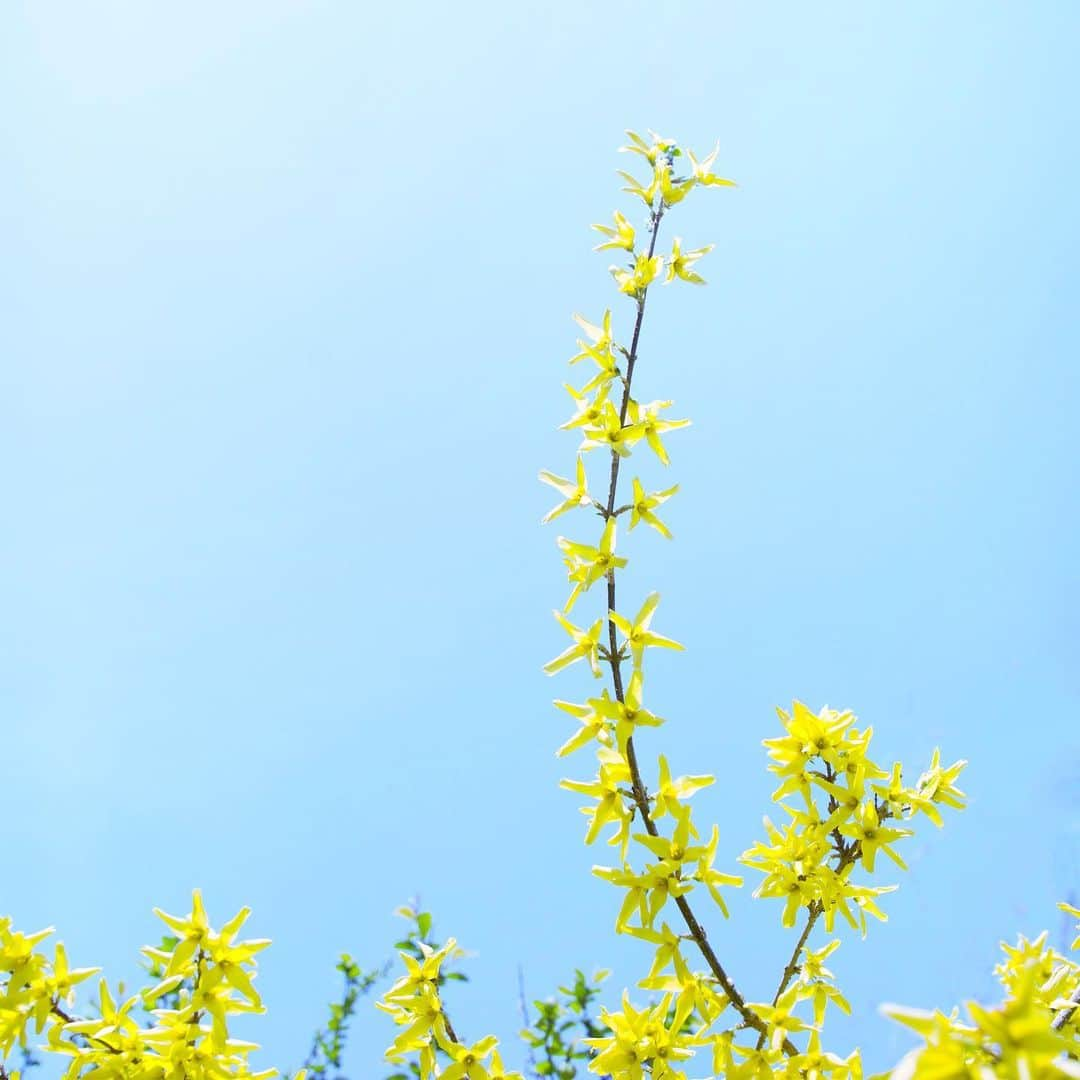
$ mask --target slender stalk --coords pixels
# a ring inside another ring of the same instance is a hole
[[[1051,1029],[1058,1032],[1068,1021],[1075,1011],[1077,1006],[1080,1005],[1080,987],[1078,987],[1071,996],[1070,1000],[1072,1004],[1061,1009],[1052,1022]]]
[[[76,1022],[78,1018],[74,1017],[63,1009],[57,1000],[53,1000],[51,1004],[51,1012],[67,1024]],[[117,1054],[122,1053],[119,1049],[110,1044],[105,1040],[95,1036],[85,1035],[81,1037],[88,1041],[98,1043],[103,1047],[112,1053]],[[77,1034],[74,1038],[80,1038]]]
[[[760,1032],[764,1039],[768,1026],[747,1004],[710,944],[705,931],[685,897],[673,898],[692,937],[718,983],[746,1025]],[[627,740],[627,762],[630,769],[632,796],[642,823],[652,837],[660,834],[651,814],[648,793],[640,772],[632,737]],[[616,610],[616,588],[615,573],[613,569],[607,576],[609,662],[616,699],[621,703],[625,701],[615,624],[609,615]],[[648,290],[647,286],[638,298],[636,317],[629,350],[619,415],[621,424],[625,426]],[[602,515],[607,519],[614,515],[621,458],[613,449],[607,504]],[[661,199],[652,214],[648,257],[653,258],[661,221],[667,208]],[[798,1054],[798,1048],[787,1038],[783,1049],[790,1055]]]
[[[781,979],[772,1000],[774,1008],[800,968],[798,960],[818,920],[824,911],[824,906],[820,900],[815,900],[807,908],[808,915],[806,923],[787,964],[781,974]],[[837,847],[835,854],[839,856],[835,870],[838,874],[848,865],[855,862],[860,853],[860,847],[857,841],[846,846],[842,837],[834,831]],[[757,1045],[759,1049],[764,1045],[765,1036],[763,1032]],[[830,812],[836,809],[836,802],[830,797]],[[835,778],[831,767],[828,767],[828,777],[830,781]]]
[[[458,1038],[448,1015],[443,1007],[442,1012],[443,1019],[446,1027],[447,1033],[452,1042],[460,1044],[461,1040]]]
[[[798,959],[818,919],[824,910],[820,901],[813,901],[808,908],[808,916],[805,926],[796,943],[790,958],[782,973],[780,982],[772,1000],[772,1006],[776,1006],[779,1000],[800,968]],[[764,1045],[766,1034],[762,1031],[757,1044],[758,1050]]]

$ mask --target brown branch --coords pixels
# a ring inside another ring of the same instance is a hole
[[[799,970],[798,958],[806,944],[815,925],[824,911],[824,904],[819,900],[815,900],[807,907],[808,915],[807,922],[781,975],[781,980],[772,1000],[772,1006],[776,1006],[779,1000]],[[839,857],[835,871],[838,874],[857,859],[860,851],[858,841],[846,846],[842,838],[836,834],[837,846],[836,853]],[[758,1050],[764,1045],[765,1033],[762,1034],[757,1045]],[[830,810],[835,810],[835,800],[830,796]],[[830,781],[835,778],[832,769],[828,767]]]
[[[772,1000],[772,1006],[775,1007],[791,981],[799,971],[800,967],[798,959],[818,919],[823,911],[823,906],[820,901],[815,900],[808,907],[808,918],[796,944],[789,960],[782,973],[780,982]],[[766,1033],[762,1031],[757,1044],[758,1050],[763,1047],[766,1037]]]
[[[62,1008],[57,1000],[52,1000],[50,1008],[51,1012],[66,1024],[78,1022],[77,1018],[72,1016]],[[82,1033],[75,1033],[74,1038],[83,1038],[90,1042],[100,1043],[103,1047],[112,1053],[117,1054],[122,1052],[120,1049],[110,1044],[104,1039],[97,1036],[89,1035]]]
[[[1051,1024],[1051,1030],[1056,1031],[1061,1030],[1076,1010],[1077,1005],[1080,1005],[1080,987],[1077,987],[1069,1000],[1073,1003],[1065,1007],[1057,1014]]]
[[[673,898],[690,933],[711,971],[731,1003],[747,1025],[766,1036],[768,1026],[747,1004],[710,944],[704,929],[684,896]],[[609,614],[616,609],[615,573],[613,569],[607,576],[607,589],[609,645],[608,657],[616,699],[621,703],[625,702],[621,671],[622,658],[619,653],[616,636],[616,627]],[[654,837],[660,834],[651,814],[648,795],[638,765],[632,737],[627,740],[627,762],[631,773],[632,797],[646,831]],[[625,353],[627,362],[620,412],[620,423],[625,426],[648,289],[647,285],[638,296],[636,317],[629,351]],[[608,497],[604,517],[609,518],[614,515],[621,457],[613,449]],[[652,211],[652,227],[647,258],[653,258],[659,229],[666,207],[661,198],[656,210]],[[790,1055],[798,1054],[798,1048],[788,1039],[784,1040],[784,1051]]]
[[[457,1035],[449,1018],[444,1009],[443,1012],[443,1018],[448,1035],[453,1042],[460,1044],[461,1042]]]

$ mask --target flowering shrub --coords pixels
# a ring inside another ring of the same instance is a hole
[[[554,702],[576,725],[556,753],[563,757],[590,747],[596,758],[595,776],[561,785],[585,799],[586,845],[605,838],[614,858],[593,872],[616,889],[614,928],[648,947],[637,1004],[626,990],[617,1007],[589,1013],[598,991],[580,971],[561,1001],[538,1002],[536,1023],[524,1032],[530,1075],[572,1080],[580,1065],[614,1080],[684,1080],[688,1073],[736,1078],[862,1078],[859,1051],[841,1055],[825,1047],[825,1025],[831,1010],[852,1008],[826,965],[841,939],[813,943],[816,928],[830,935],[844,924],[866,936],[869,919],[883,920],[892,883],[880,883],[881,872],[906,869],[901,851],[923,818],[941,828],[944,808],[964,809],[958,778],[965,762],[943,765],[938,750],[912,783],[899,762],[881,765],[871,756],[872,732],[850,712],[794,704],[778,711],[781,731],[765,741],[779,816],[738,860],[757,882],[753,897],[777,902],[781,926],[797,930],[794,946],[768,1001],[751,1001],[712,944],[706,926],[728,912],[724,891],[743,886],[743,876],[717,864],[719,829],[695,824],[690,800],[715,777],[676,774],[661,754],[650,787],[636,740],[665,721],[646,707],[646,660],[652,649],[682,650],[680,642],[654,628],[661,598],[654,592],[628,605],[616,589],[627,560],[617,539],[643,524],[672,539],[660,513],[679,485],[654,485],[630,463],[669,466],[666,438],[691,422],[669,418],[670,400],[641,401],[633,395],[647,299],[656,283],[703,285],[698,265],[713,245],[685,249],[677,236],[659,253],[662,222],[694,192],[733,185],[712,171],[717,151],[700,160],[670,140],[631,133],[626,151],[644,160],[646,176],[621,173],[645,217],[644,229],[616,211],[597,248],[621,253],[610,273],[627,312],[628,335],[617,331],[612,309],[594,322],[575,315],[583,335],[570,364],[590,367],[563,428],[580,437],[572,478],[541,472],[560,500],[542,520],[600,518],[592,537],[558,537],[570,593],[555,617],[570,643],[543,667],[552,676],[576,665],[607,685],[582,701]],[[171,932],[162,947],[145,949],[157,982],[118,1004],[102,979],[97,1019],[73,1013],[74,989],[97,969],[70,969],[61,944],[51,959],[39,948],[51,930],[25,936],[0,919],[0,1048],[4,1061],[34,1033],[49,1051],[69,1057],[67,1077],[191,1080],[274,1075],[248,1072],[250,1045],[229,1036],[229,1017],[261,1010],[253,959],[267,941],[235,941],[247,909],[215,932],[196,891],[191,914],[180,918],[157,912]],[[967,1018],[886,1005],[885,1012],[924,1039],[890,1075],[925,1080],[1080,1077],[1080,964],[1050,948],[1046,934],[1009,948],[996,969],[1005,997],[996,1009],[968,1003]],[[522,1080],[523,1074],[505,1065],[492,1035],[473,1041],[456,1031],[442,999],[450,962],[461,954],[453,940],[429,942],[430,915],[406,909],[416,928],[402,944],[403,972],[378,1002],[399,1028],[387,1052],[397,1080]],[[346,994],[313,1045],[308,1065],[317,1076],[339,1067],[345,1030],[358,998],[376,981],[345,958]],[[600,486],[590,484],[589,461],[599,461]],[[599,609],[584,620],[577,611],[592,599]],[[140,1005],[152,1019],[143,1025],[133,1015]]]

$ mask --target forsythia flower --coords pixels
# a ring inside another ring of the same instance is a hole
[[[624,617],[615,612],[610,612],[609,618],[626,638],[624,644],[630,647],[635,668],[641,668],[644,649],[648,647],[659,647],[681,651],[684,647],[680,643],[654,632],[650,628],[655,611],[660,599],[659,593],[654,592],[648,596],[632,623]]]
[[[610,516],[606,523],[598,547],[573,542],[564,537],[559,537],[557,542],[565,557],[570,580],[575,586],[563,610],[569,612],[582,592],[586,591],[597,581],[627,564],[627,559],[614,555],[616,519]]]
[[[541,520],[541,524],[546,524],[573,508],[589,506],[592,501],[587,489],[587,478],[583,459],[579,456],[577,460],[576,480],[572,481],[560,477],[543,469],[539,474],[540,480],[556,489],[565,499],[545,515]]]
[[[691,151],[686,152],[692,168],[693,179],[699,184],[706,186],[720,185],[733,187],[737,185],[732,181],[718,176],[711,172],[711,168],[719,152],[719,144],[717,144],[713,151],[699,163]]]
[[[576,407],[575,415],[560,426],[560,430],[568,430],[577,427],[594,427],[603,423],[604,411],[608,403],[607,398],[609,389],[606,385],[599,388],[594,397],[590,397],[585,391],[577,391],[566,383],[565,388],[574,399]]]
[[[621,457],[628,456],[631,452],[630,448],[647,433],[643,425],[636,423],[624,425],[613,404],[608,400],[604,405],[599,422],[584,429],[585,438],[580,447],[581,451],[605,447]]]
[[[643,673],[639,669],[634,671],[626,688],[622,701],[610,699],[605,692],[604,698],[596,703],[597,711],[609,720],[614,722],[616,738],[620,750],[624,753],[627,741],[634,733],[638,726],[656,727],[663,724],[664,720],[643,708]]]
[[[642,928],[651,928],[655,919],[670,898],[681,897],[693,888],[693,882],[681,878],[680,865],[670,860],[662,859],[638,873],[625,865],[622,869],[596,866],[592,869],[595,875],[626,890],[626,895],[617,917],[615,926],[617,932],[622,932],[629,926],[628,919],[637,912]]]
[[[606,310],[603,316],[601,326],[596,326],[577,314],[572,317],[584,331],[589,341],[578,340],[579,352],[568,361],[572,365],[586,359],[592,359],[599,369],[597,373],[582,389],[581,393],[586,394],[597,388],[606,388],[608,384],[618,377],[619,371],[612,332],[612,323],[611,310]]]
[[[647,187],[642,184],[630,173],[621,170],[617,173],[628,183],[622,190],[639,198],[651,209],[660,185],[660,168],[655,168],[649,184]]]
[[[600,699],[590,699],[585,706],[558,700],[553,703],[559,708],[580,720],[582,727],[569,738],[556,752],[556,756],[561,757],[565,756],[595,740],[607,746],[611,742],[611,724],[601,707],[611,701],[605,688]]]
[[[672,534],[667,527],[653,512],[678,491],[679,485],[677,484],[665,490],[646,494],[639,479],[635,477],[632,482],[633,492],[633,501],[631,505],[630,531],[641,521],[645,522],[667,539],[672,539]]]
[[[682,201],[693,188],[696,182],[692,179],[679,181],[673,178],[671,164],[666,161],[657,163],[656,171],[662,200],[665,205],[670,207]]]
[[[545,664],[543,669],[547,674],[551,675],[579,659],[587,659],[595,677],[600,677],[601,673],[599,665],[599,639],[604,620],[598,619],[586,632],[570,623],[561,612],[555,611],[554,615],[573,640],[573,644],[557,657]]]
[[[629,826],[632,816],[623,799],[621,786],[631,780],[630,770],[621,755],[606,748],[598,751],[599,769],[594,782],[561,781],[561,787],[587,796],[597,801],[597,806],[581,808],[590,819],[585,841],[587,845],[593,843],[604,826],[613,822],[619,825],[616,837],[624,852],[629,840]]]
[[[965,809],[966,795],[955,787],[955,781],[967,763],[961,760],[946,768],[940,766],[940,750],[935,748],[930,766],[926,772],[921,775],[915,787],[921,797],[935,803],[939,802],[959,810]]]
[[[890,845],[897,840],[913,835],[912,830],[882,827],[876,807],[870,801],[862,804],[855,819],[839,827],[841,834],[851,837],[858,842],[861,860],[868,871],[873,873],[876,853],[879,849],[902,869],[907,869],[906,865]]]
[[[634,428],[640,432],[639,438],[643,436],[662,464],[666,466],[670,463],[666,449],[658,436],[666,432],[688,427],[692,421],[686,419],[673,421],[659,419],[660,410],[669,408],[673,403],[669,401],[655,401],[643,406],[631,399],[628,404],[628,416]]]
[[[483,1062],[492,1052],[498,1041],[494,1036],[489,1036],[470,1046],[459,1044],[451,1044],[448,1049],[448,1053],[453,1063],[440,1074],[442,1080],[490,1080],[490,1074],[484,1066]]]
[[[668,814],[677,814],[682,799],[689,798],[697,791],[716,782],[712,775],[684,776],[672,781],[670,768],[666,758],[662,754],[659,758],[659,781],[655,799],[653,817],[658,819]]]
[[[719,840],[719,828],[714,824],[710,839],[698,857],[697,866],[692,876],[694,880],[704,883],[714,901],[719,907],[725,917],[729,916],[728,908],[718,886],[742,887],[743,880],[740,876],[723,873],[714,869],[713,865]]]
[[[634,132],[627,129],[626,133],[630,140],[630,145],[619,148],[620,152],[626,152],[639,154],[647,160],[650,165],[655,166],[658,159],[663,156],[674,156],[679,152],[676,143],[658,136],[655,132],[649,131],[653,143],[648,143]]]
[[[794,1015],[794,1010],[799,1002],[797,987],[791,987],[772,1004],[758,1003],[749,1006],[767,1024],[767,1034],[770,1048],[778,1052],[791,1033],[805,1031],[812,1027],[805,1020]]]
[[[610,271],[622,293],[639,298],[662,270],[664,261],[662,256],[656,255],[651,257],[646,254],[639,254],[630,270],[613,266]]]
[[[595,252],[609,249],[623,249],[631,252],[634,248],[635,236],[635,231],[624,215],[616,211],[614,215],[615,228],[594,223],[591,227],[610,239],[594,247]]]
[[[698,249],[685,252],[681,251],[681,241],[677,236],[673,243],[672,253],[667,261],[667,272],[666,283],[671,283],[676,277],[688,282],[701,285],[705,284],[705,280],[701,276],[691,269],[694,263],[712,250],[715,245],[710,244]]]

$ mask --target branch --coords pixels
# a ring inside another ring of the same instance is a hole
[[[1069,1000],[1073,1003],[1065,1007],[1057,1014],[1051,1024],[1051,1030],[1056,1031],[1061,1030],[1076,1010],[1077,1005],[1080,1005],[1080,987],[1077,987]]]
[[[66,1024],[77,1022],[77,1018],[69,1014],[61,1007],[58,1001],[54,999],[51,1003],[50,1011]],[[97,1036],[89,1035],[79,1033],[74,1036],[75,1039],[81,1038],[85,1039],[89,1042],[96,1042],[112,1053],[117,1054],[121,1053],[120,1049],[110,1044],[104,1039]]]
[[[780,998],[800,968],[798,959],[818,919],[823,912],[823,906],[820,901],[815,900],[808,906],[808,918],[789,960],[782,973],[780,982],[772,1000],[772,1006],[775,1007]],[[762,1031],[756,1048],[761,1049],[764,1045],[766,1033]]]
[[[708,940],[706,933],[684,896],[674,898],[690,933],[720,986],[745,1023],[766,1037],[767,1025],[749,1006],[724,968]],[[659,831],[651,815],[648,796],[637,761],[632,736],[627,740],[627,762],[631,772],[632,796],[646,830],[652,836],[659,836]],[[616,591],[615,574],[613,569],[607,579],[609,654],[607,658],[611,668],[613,684],[617,700],[621,703],[625,702],[621,673],[621,658],[618,651],[615,625],[609,615],[616,609]],[[637,313],[629,351],[620,410],[620,424],[625,425],[648,289],[646,286],[637,302]],[[621,457],[613,449],[608,497],[605,518],[609,518],[614,514]],[[659,229],[666,207],[662,199],[652,214],[652,228],[647,257],[653,258]],[[788,1039],[784,1040],[784,1051],[790,1055],[798,1054],[798,1048]]]

